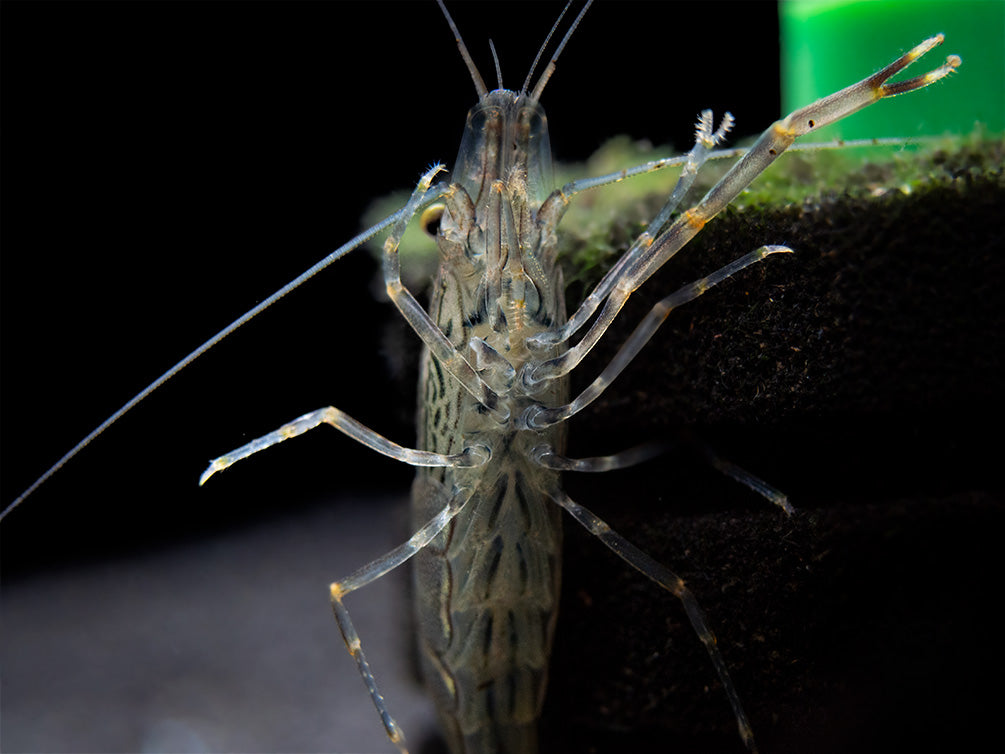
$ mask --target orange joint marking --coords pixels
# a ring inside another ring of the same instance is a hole
[[[698,230],[704,227],[707,221],[707,219],[698,212],[693,209],[689,209],[684,214],[685,221],[689,226]]]
[[[773,127],[774,134],[779,138],[785,140],[791,140],[795,138],[795,132],[791,127],[787,127],[781,122],[776,122]]]

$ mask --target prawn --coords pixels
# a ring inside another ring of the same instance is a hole
[[[483,366],[483,370],[489,373],[483,381],[491,386],[494,383],[504,382],[509,378],[505,376],[508,372],[505,365],[500,362],[493,353],[498,354],[498,347],[490,345],[487,349],[481,348],[480,355],[475,357],[476,364],[479,359],[484,359]],[[561,382],[555,382],[556,388],[556,392],[551,397],[553,400],[541,403],[540,407],[536,402],[522,408],[523,411],[531,410],[531,413],[525,415],[526,426],[518,427],[516,431],[532,431],[544,427],[539,427],[535,424],[538,411],[547,411],[552,407],[551,404],[559,402],[564,390],[561,386]],[[551,438],[551,448],[542,450],[535,446],[526,448],[525,459],[530,459],[548,469],[548,457],[558,458],[561,448],[561,437],[557,435]],[[548,494],[552,497],[560,502],[565,502],[567,508],[577,511],[582,515],[581,522],[590,523],[593,528],[598,528],[602,531],[603,529],[598,522],[587,514],[582,513],[581,509],[575,508],[567,498],[563,497],[563,494],[552,479],[548,484]],[[465,468],[469,461],[475,460],[475,467],[484,465],[489,462],[487,458],[480,454],[480,450],[476,449],[464,459],[454,459],[452,463],[457,462],[457,468]],[[699,142],[703,138],[707,141],[717,141],[716,137],[723,135],[719,132],[726,130],[721,126],[717,132],[711,124],[707,124],[699,127]],[[525,370],[521,377],[525,382],[529,390],[528,395],[534,395],[533,384],[536,379],[545,379],[539,375],[535,375],[534,370]],[[479,399],[479,405],[490,409],[494,409],[493,400],[490,398],[488,393],[482,393]],[[416,196],[419,197],[415,203],[416,208],[422,203],[424,192],[429,190],[428,185],[416,192]],[[425,500],[434,499],[442,502],[443,494],[437,492],[435,493],[425,493]],[[955,62],[951,59],[949,63],[941,69],[943,74],[958,64],[958,58]],[[738,713],[738,719],[740,719],[741,731],[744,731],[744,735],[749,738],[749,728],[745,728],[745,725],[742,720],[742,714]],[[518,307],[520,302],[527,303],[523,297],[507,304],[507,306],[513,305]],[[557,312],[557,303],[552,311],[551,318],[557,321],[560,317]],[[617,547],[624,547],[624,543],[620,540],[609,540],[609,542],[615,542]],[[438,484],[437,491],[447,483],[441,478],[437,483]],[[471,502],[458,502],[457,505],[458,510],[465,505],[471,505]],[[642,556],[636,555],[634,565],[638,566],[639,562],[644,562],[641,558]],[[478,383],[469,379],[468,384],[469,390]],[[447,352],[441,350],[441,358],[449,359]],[[388,723],[389,730],[394,734],[394,726],[390,723]],[[462,214],[460,209],[455,206],[454,214]],[[645,276],[640,269],[640,273],[638,281],[641,285],[641,278]],[[467,486],[462,485],[461,489],[471,489],[471,483]],[[426,378],[428,386],[430,373],[427,369]],[[652,575],[655,566],[650,566],[649,575]],[[755,261],[760,257],[751,257],[749,263]],[[515,310],[509,312],[511,320],[514,316]],[[428,488],[429,482],[420,482],[420,486],[426,485]],[[770,250],[765,253],[776,253],[780,250]],[[724,676],[723,681],[728,686],[727,680],[728,676]],[[523,750],[527,750],[522,743],[519,748]],[[510,479],[514,478],[511,474],[504,475]],[[339,595],[336,595],[336,602],[340,602]],[[499,393],[498,386],[492,392]],[[465,192],[472,193],[470,189],[465,188]],[[427,357],[427,364],[433,363]],[[501,421],[507,421],[510,417],[508,416]],[[736,700],[732,699],[733,703],[736,708]],[[560,289],[556,296],[560,298]],[[505,493],[499,499],[506,498]],[[535,280],[535,288],[539,286]],[[536,699],[539,695],[532,695]],[[431,411],[427,407],[426,412]],[[520,497],[519,493],[513,493]],[[525,360],[524,364],[530,363]],[[501,413],[497,420],[503,415]],[[531,739],[520,739],[529,741]],[[349,638],[346,639],[352,644]],[[422,494],[419,499],[423,499]],[[534,704],[539,704],[539,702],[534,702]],[[529,742],[525,745],[529,747]],[[427,328],[426,333],[430,332]],[[458,220],[454,218],[455,223]],[[497,476],[497,479],[502,477]],[[472,485],[477,487],[477,484]]]

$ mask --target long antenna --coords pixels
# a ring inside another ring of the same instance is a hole
[[[218,332],[178,362],[138,393],[79,442],[38,478],[17,498],[0,513],[0,521],[5,517],[82,450],[129,411],[195,360],[267,308],[347,253],[360,245],[398,219],[403,211],[399,211],[358,235],[337,249],[286,285]],[[438,193],[435,188],[426,196],[431,198]]]
[[[438,4],[442,11],[452,32],[461,55],[470,73],[478,95],[481,98],[487,95],[488,91],[481,76],[470,55],[457,27],[444,4],[443,0],[437,0]]]
[[[497,79],[497,89],[504,89],[500,61],[495,47],[493,41],[489,38],[489,45],[495,68]]]
[[[533,74],[552,37],[560,24],[564,16],[572,4],[572,0],[568,0],[547,35],[544,41],[540,47],[529,70],[520,90],[520,95],[526,94],[530,85]]]
[[[583,8],[575,19],[543,72],[530,97],[531,101],[538,102],[549,79],[554,72],[558,58],[587,11],[591,5],[593,0],[588,0]]]

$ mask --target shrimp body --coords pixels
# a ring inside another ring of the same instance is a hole
[[[631,296],[798,138],[888,97],[921,89],[951,74],[961,63],[955,54],[930,72],[896,83],[889,79],[943,42],[942,34],[926,39],[878,72],[774,122],[711,189],[691,207],[684,203],[697,173],[734,122],[727,112],[716,129],[711,110],[700,113],[691,152],[552,188],[547,122],[539,102],[560,53],[591,3],[587,1],[532,88],[529,75],[519,91],[487,90],[450,16],[441,5],[480,98],[470,113],[450,182],[433,183],[442,166],[428,169],[403,207],[347,243],[214,336],[148,386],[71,450],[0,514],[4,516],[117,419],[212,346],[339,257],[389,228],[383,247],[384,283],[393,304],[424,344],[419,389],[418,449],[399,446],[332,405],[317,409],[212,461],[199,483],[253,454],[327,424],[379,453],[419,469],[412,488],[414,533],[407,541],[328,587],[336,623],[392,742],[406,754],[406,739],[383,698],[344,600],[349,595],[412,559],[421,663],[452,754],[534,754],[558,607],[563,510],[630,566],[679,599],[718,676],[745,747],[756,752],[753,732],[702,608],[679,576],[627,541],[562,490],[562,470],[597,472],[630,466],[658,453],[657,445],[597,458],[565,458],[565,422],[597,399],[638,354],[673,310],[774,253],[792,251],[784,246],[762,246],[657,301],[595,379],[570,401],[568,377],[599,342]],[[563,276],[556,263],[556,230],[576,194],[675,164],[683,168],[664,205],[572,315],[566,318]],[[402,283],[398,250],[407,225],[420,213],[427,228],[435,223],[440,263],[427,313]],[[732,464],[712,458],[712,464],[792,514],[786,497]]]
[[[534,430],[518,425],[531,404],[560,405],[567,399],[567,379],[552,380],[534,396],[523,393],[515,376],[529,363],[542,360],[528,349],[526,339],[565,323],[564,285],[555,265],[554,222],[539,222],[541,202],[533,189],[549,142],[543,109],[524,95],[500,89],[482,98],[469,115],[453,181],[461,190],[443,213],[438,239],[442,261],[433,289],[429,314],[459,352],[476,342],[482,376],[499,396],[499,410],[494,414],[446,374],[426,348],[422,358],[419,392],[419,447],[447,455],[477,444],[489,449],[492,458],[481,467],[420,469],[413,487],[413,520],[417,529],[443,508],[454,488],[471,489],[467,505],[414,560],[413,576],[422,666],[452,752],[534,752],[559,598],[561,546],[561,509],[548,499],[545,491],[558,485],[559,472],[539,466],[532,453],[542,442],[560,450],[564,447],[564,424]]]

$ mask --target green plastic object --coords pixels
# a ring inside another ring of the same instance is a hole
[[[992,133],[1005,131],[1005,0],[874,0],[867,2],[841,2],[825,0],[783,0],[779,6],[783,112],[787,112],[857,81],[884,66],[922,40],[941,32],[947,41],[900,74],[897,79],[909,78],[939,66],[950,53],[961,55],[963,63],[957,72],[927,89],[877,105],[817,133],[816,139],[931,136],[972,132],[979,121]]]

